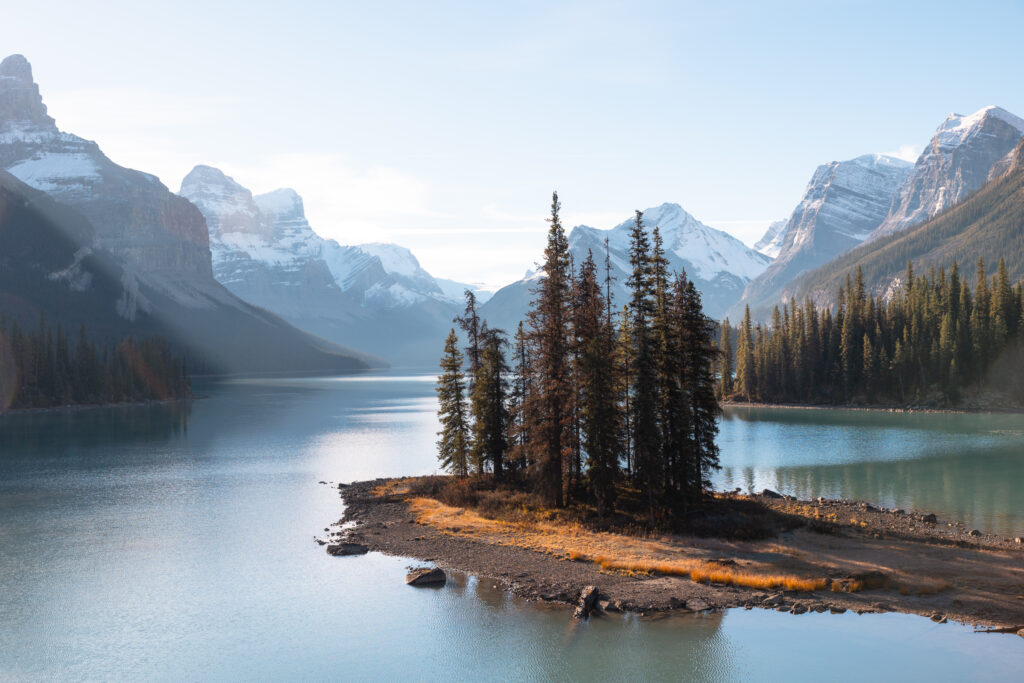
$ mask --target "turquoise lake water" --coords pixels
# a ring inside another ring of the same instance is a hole
[[[436,423],[432,376],[394,373],[335,378],[237,380],[199,385],[206,397],[187,406],[154,406],[11,415],[0,418],[0,679],[9,680],[506,680],[628,679],[650,680],[1009,680],[1024,670],[1024,638],[976,634],[965,627],[904,615],[791,615],[759,610],[656,619],[614,617],[573,625],[566,610],[523,604],[483,580],[459,575],[441,590],[415,590],[402,585],[407,560],[373,554],[357,558],[331,558],[312,539],[343,513],[336,490],[316,482],[433,472]],[[718,488],[770,488],[803,496],[850,497],[933,512],[1001,533],[1024,533],[1024,416],[900,415],[846,411],[730,409],[721,423],[722,470],[715,479]]]

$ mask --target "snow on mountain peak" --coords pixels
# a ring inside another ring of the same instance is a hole
[[[425,274],[416,258],[409,249],[395,244],[387,243],[369,243],[358,245],[359,249],[380,259],[382,266],[387,273],[409,277],[417,277]]]
[[[709,281],[724,272],[746,280],[754,278],[766,268],[771,259],[753,250],[728,233],[707,226],[695,218],[676,203],[664,203],[643,211],[643,223],[649,235],[657,226],[663,238],[666,251],[674,254],[688,264],[688,274]],[[611,229],[608,236],[613,249],[628,250],[629,237],[634,221],[633,217]],[[585,231],[594,229],[581,226]]]
[[[1002,121],[1024,134],[1024,120],[1001,107],[990,105],[968,115],[950,113],[945,120],[938,128],[935,135],[936,142],[942,147],[957,147],[975,130],[982,125],[985,120],[990,118]]]
[[[255,197],[256,203],[263,212],[277,216],[290,215],[304,215],[304,207],[302,198],[296,191],[290,188],[281,188]]]

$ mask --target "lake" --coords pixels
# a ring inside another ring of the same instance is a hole
[[[550,680],[608,678],[732,680],[995,679],[1017,676],[1024,665],[1024,638],[970,633],[970,628],[904,615],[793,615],[756,610],[650,619],[615,616],[572,625],[567,610],[521,603],[483,580],[458,575],[441,590],[410,589],[402,583],[407,560],[374,554],[355,558],[331,558],[312,539],[343,513],[335,487],[317,483],[430,472],[436,468],[433,376],[394,372],[336,378],[248,379],[196,384],[204,398],[187,405],[156,405],[0,416],[0,678],[7,680],[231,680],[357,679]],[[914,415],[841,411],[735,408],[721,422],[722,470],[714,480],[718,488],[773,489],[802,496],[849,497],[937,512],[998,533],[1023,533],[1024,416]]]

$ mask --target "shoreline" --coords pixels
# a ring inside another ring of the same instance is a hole
[[[16,408],[0,412],[0,419],[8,415],[23,415],[53,413],[72,413],[97,409],[127,407],[142,407],[156,405],[167,405],[179,403],[185,403],[206,398],[202,396],[191,395],[186,397],[167,399],[155,399],[140,401],[117,402],[88,404],[72,404],[35,408]]]
[[[865,405],[849,404],[850,405],[782,403],[770,403],[721,401],[722,408],[776,408],[792,410],[837,410],[867,412],[918,414],[1007,415],[1017,415],[1024,414],[1024,407],[999,409],[941,408],[916,407],[912,406]]]
[[[505,540],[475,536],[459,526],[441,528],[417,519],[403,495],[381,494],[379,487],[403,480],[381,479],[337,486],[346,506],[344,516],[333,525],[328,539],[315,539],[322,545],[349,542],[389,555],[405,557],[492,580],[517,596],[528,600],[575,605],[584,586],[597,586],[603,611],[648,614],[671,611],[693,612],[756,607],[800,614],[808,612],[908,613],[932,618],[936,622],[952,621],[1000,629],[1024,630],[1024,597],[1019,577],[1024,573],[1024,546],[1015,540],[969,530],[959,523],[937,520],[934,516],[879,508],[855,501],[800,501],[790,497],[746,496],[773,511],[812,520],[826,516],[837,521],[829,532],[799,527],[762,541],[739,541],[666,535],[657,540],[687,557],[700,558],[714,566],[800,572],[828,576],[832,589],[802,590],[745,587],[650,571],[641,572],[609,570],[570,552],[537,551]],[[864,585],[861,591],[845,592],[852,580]],[[615,536],[628,543],[631,537]]]

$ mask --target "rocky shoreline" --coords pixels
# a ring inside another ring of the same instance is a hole
[[[799,614],[808,612],[909,613],[1006,631],[1024,629],[1024,539],[1000,537],[941,520],[934,515],[879,508],[863,502],[835,500],[801,501],[767,491],[751,498],[775,512],[816,521],[812,525],[779,534],[778,538],[745,542],[680,537],[671,539],[683,550],[726,567],[766,561],[783,569],[823,572],[834,588],[809,592],[752,589],[743,586],[696,582],[683,576],[607,571],[595,563],[504,544],[490,543],[418,522],[402,495],[380,494],[380,488],[388,479],[337,485],[346,506],[344,517],[328,529],[328,538],[316,539],[335,555],[374,551],[411,558],[492,579],[517,596],[533,600],[578,606],[583,592],[598,611],[650,614],[669,610],[698,611],[757,607]],[[909,574],[937,588],[910,590],[896,579]],[[850,581],[858,581],[864,588],[856,593],[838,591]]]

